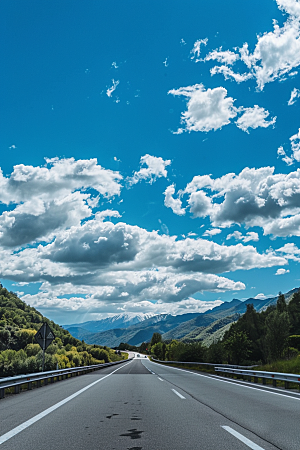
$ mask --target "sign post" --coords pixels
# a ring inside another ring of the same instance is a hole
[[[55,338],[55,336],[50,327],[47,323],[43,323],[42,327],[38,330],[35,336],[35,341],[39,344],[43,351],[42,370],[43,371],[44,371],[45,359],[45,351]]]

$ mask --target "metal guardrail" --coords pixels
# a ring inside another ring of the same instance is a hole
[[[22,386],[27,384],[27,390],[31,390],[33,387],[33,383],[35,383],[37,387],[41,387],[43,381],[43,385],[47,385],[50,379],[50,383],[52,383],[65,379],[71,376],[71,377],[81,375],[110,366],[118,364],[132,360],[134,358],[129,358],[129,359],[108,363],[79,367],[55,370],[51,371],[34,373],[26,374],[10,377],[0,379],[0,399],[5,397],[5,390],[8,389],[14,388],[14,392],[15,394],[19,393]]]
[[[258,379],[261,378],[263,384],[266,384],[266,380],[269,379],[273,380],[273,386],[276,387],[278,381],[284,381],[286,390],[290,387],[290,383],[294,383],[298,384],[300,390],[300,375],[298,374],[281,373],[275,372],[258,371],[246,370],[222,367],[220,365],[215,367],[215,371],[231,375],[235,375],[244,377],[248,378],[248,381],[252,381],[252,378],[254,378],[254,382],[258,384]]]
[[[254,378],[254,383],[258,383],[258,379],[262,379],[263,385],[266,385],[266,380],[271,379],[273,382],[273,386],[276,387],[277,385],[277,381],[283,381],[286,389],[290,389],[290,383],[298,384],[300,390],[300,374],[293,374],[273,372],[260,371],[256,371],[250,370],[258,366],[257,365],[251,366],[243,366],[224,364],[220,364],[192,362],[166,361],[157,360],[152,357],[152,361],[160,363],[170,364],[199,365],[208,366],[212,366],[216,372],[222,373],[227,375],[238,376],[245,378],[251,382]]]
[[[219,367],[234,368],[238,369],[239,368],[246,368],[251,369],[255,367],[257,367],[257,365],[248,366],[244,366],[225,364],[203,363],[204,362],[191,362],[171,361],[164,361],[151,358],[154,362],[169,364],[174,364],[193,365],[200,365],[214,367]]]

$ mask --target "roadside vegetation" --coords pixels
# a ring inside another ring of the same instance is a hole
[[[226,331],[222,339],[207,347],[200,343],[185,342],[176,340],[164,341],[159,333],[154,333],[151,342],[144,343],[139,347],[134,347],[124,343],[120,344],[119,349],[127,349],[149,354],[155,358],[164,361],[201,362],[219,364],[250,365],[258,365],[257,370],[273,371],[291,373],[300,373],[300,292],[296,292],[287,305],[284,295],[279,293],[277,304],[270,306],[264,311],[258,313],[252,304],[248,304],[246,312]]]
[[[48,323],[55,335],[55,339],[46,351],[45,358],[45,370],[55,370],[57,367],[61,369],[96,364],[126,359],[129,355],[98,345],[89,345],[84,342],[74,338],[69,332],[45,317],[34,308],[29,306],[21,300],[13,293],[8,291],[0,285],[0,377],[4,377],[13,375],[40,372],[42,365],[42,351],[39,345],[35,343],[34,336],[44,321]]]

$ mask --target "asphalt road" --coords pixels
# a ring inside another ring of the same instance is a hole
[[[265,388],[202,375],[155,364],[144,358],[136,358],[119,366],[110,367],[79,377],[74,378],[0,400],[0,450],[82,450],[114,449],[131,450],[216,450],[245,450],[251,448],[255,450],[300,450],[300,395],[286,393],[277,389]]]

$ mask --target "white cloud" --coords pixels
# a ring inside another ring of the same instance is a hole
[[[300,18],[300,4],[298,0],[276,0],[277,3],[279,8],[280,9],[284,11],[290,15],[295,17],[296,18]]]
[[[274,125],[276,121],[276,117],[273,117],[271,120],[267,121],[266,120],[270,113],[263,108],[255,104],[253,108],[242,108],[243,113],[241,117],[240,116],[236,122],[237,127],[248,133],[249,128],[255,129],[259,127],[267,128],[271,125]]]
[[[97,162],[97,158],[86,160],[76,160],[73,158],[63,159],[54,158],[50,159],[46,159],[47,164],[43,167],[37,167],[20,164],[15,166],[13,171],[9,177],[4,177],[0,168],[0,201],[5,204],[26,202],[34,197],[38,197],[51,202],[54,198],[62,197],[82,188],[92,188],[105,197],[109,198],[120,194],[122,177],[119,172],[109,170],[101,167]]]
[[[276,271],[275,275],[282,275],[290,272],[291,271],[286,269],[280,268]]]
[[[287,165],[291,165],[295,162],[294,161],[293,157],[289,157],[286,153],[283,147],[281,146],[280,146],[277,151],[278,156],[282,156],[281,160],[282,159]]]
[[[231,234],[227,235],[226,240],[233,238],[236,240],[239,240],[246,243],[246,242],[255,241],[259,241],[259,237],[258,233],[254,232],[247,232],[245,236],[243,236],[241,232],[237,231],[235,231]]]
[[[276,250],[279,253],[283,253],[285,258],[300,262],[300,249],[293,243],[288,243],[283,246],[283,247]]]
[[[254,66],[255,76],[257,80],[258,87],[261,91],[265,84],[280,78],[292,70],[300,64],[300,43],[299,24],[298,20],[288,19],[281,29],[275,22],[273,32],[266,33],[262,36],[258,38],[258,42],[253,53],[253,57],[256,62]]]
[[[163,63],[165,67],[168,67],[169,65],[168,60],[168,56]]]
[[[239,49],[240,58],[248,68],[248,73],[241,74],[234,71],[227,66],[236,61],[239,57],[237,53],[230,51],[215,50],[208,55],[206,59],[214,59],[224,65],[212,67],[211,72],[212,75],[219,73],[224,75],[225,79],[231,78],[239,83],[250,79],[255,78],[257,82],[257,89],[262,90],[267,83],[277,80],[284,80],[286,75],[290,75],[295,74],[295,70],[300,64],[300,26],[299,1],[291,0],[277,0],[278,7],[284,12],[288,14],[287,20],[280,28],[276,21],[273,21],[274,26],[274,30],[257,36],[257,41],[253,53],[249,53],[249,47],[247,42]]]
[[[237,224],[248,227],[257,226],[263,228],[265,235],[270,234],[283,237],[295,235],[300,236],[300,169],[286,174],[274,174],[274,167],[263,167],[258,169],[244,168],[239,175],[231,173],[227,174],[220,178],[214,179],[207,175],[195,177],[180,193],[180,197],[188,196],[187,201],[191,213],[196,217],[202,217],[209,216],[212,226],[224,228]]]
[[[265,294],[261,293],[258,294],[254,297],[255,299],[264,300],[267,298],[268,298]]]
[[[203,236],[207,236],[211,237],[219,234],[223,231],[222,230],[218,228],[212,228],[214,229],[209,229],[204,232],[203,235]]]
[[[187,300],[197,292],[206,291],[217,292],[245,289],[245,284],[240,281],[234,281],[218,274],[232,271],[285,265],[288,260],[271,252],[261,254],[252,246],[239,244],[230,246],[220,245],[208,240],[188,238],[177,240],[176,236],[160,235],[156,232],[149,232],[136,226],[131,226],[121,222],[114,224],[108,220],[104,222],[103,217],[118,216],[115,211],[103,211],[94,217],[65,229],[60,229],[50,243],[40,241],[38,246],[31,248],[24,248],[17,252],[3,248],[0,263],[0,276],[18,282],[43,282],[39,293],[33,296],[24,296],[25,301],[47,308],[63,308],[72,311],[83,311],[98,312],[102,308],[122,306],[128,301],[138,303],[153,300],[168,304]],[[72,299],[64,298],[67,293]]]
[[[226,80],[231,78],[238,83],[240,83],[248,80],[249,79],[253,78],[253,75],[250,73],[245,73],[241,74],[237,72],[234,72],[232,69],[225,65],[221,65],[223,66],[215,66],[212,68],[210,70],[211,75],[222,74]]]
[[[164,160],[160,157],[157,157],[147,154],[140,158],[140,166],[145,165],[148,167],[143,167],[138,171],[134,172],[133,177],[127,177],[127,182],[130,186],[138,183],[139,181],[144,180],[148,181],[151,184],[156,181],[157,178],[163,177],[167,178],[167,173],[166,166],[171,165],[171,160]]]
[[[201,49],[201,45],[207,46],[208,39],[206,37],[205,39],[201,39],[196,41],[194,44],[194,46],[190,53],[192,54],[191,59],[195,59],[195,63],[196,62],[202,61],[198,58],[200,58]]]
[[[11,176],[4,177],[0,170],[0,201],[4,204],[10,205],[10,210],[3,212],[0,216],[0,245],[7,247],[18,247],[41,240],[51,240],[60,229],[64,229],[79,225],[83,219],[90,217],[92,213],[92,208],[98,206],[100,196],[108,199],[120,194],[122,176],[117,172],[107,170],[98,165],[96,159],[75,161],[73,158],[60,160],[56,158],[47,161],[47,165],[43,167],[37,167],[21,165],[15,166]],[[99,194],[95,196],[86,191],[91,188]]]
[[[98,220],[104,220],[105,218],[109,218],[113,217],[117,218],[121,218],[121,216],[119,212],[114,210],[106,210],[98,212],[97,212],[95,216],[97,219]]]
[[[284,150],[283,146],[280,146],[277,151],[278,156],[282,156],[282,160],[288,165],[292,165],[295,161],[300,162],[300,129],[299,127],[298,133],[290,137],[291,149],[290,156],[287,155],[285,150]]]
[[[233,64],[240,58],[239,55],[233,52],[228,50],[224,51],[222,51],[222,47],[219,48],[212,51],[205,56],[204,61],[206,61],[215,60],[219,62],[227,65],[231,65]]]
[[[271,125],[274,125],[276,121],[276,116],[267,122],[266,118],[271,114],[263,108],[257,105],[247,108],[243,107],[237,108],[232,104],[236,101],[231,97],[227,97],[227,91],[224,87],[220,87],[205,90],[203,84],[199,84],[192,86],[182,87],[178,89],[172,89],[167,93],[177,96],[184,96],[188,98],[187,106],[187,110],[181,114],[181,122],[186,128],[180,128],[173,134],[181,134],[185,131],[195,131],[206,132],[219,129],[230,123],[232,119],[242,112],[242,114],[235,123],[237,127],[248,133],[249,128],[255,129],[259,127],[267,128]]]
[[[293,105],[300,96],[300,89],[294,88],[292,92],[291,91],[291,96],[288,102],[289,107],[290,106]]]
[[[115,61],[112,63],[112,67],[116,69],[119,67]],[[113,79],[113,81],[114,81],[114,80]]]
[[[174,184],[167,187],[164,193],[165,197],[164,201],[164,205],[169,208],[171,208],[174,213],[178,215],[184,215],[186,211],[185,212],[185,208],[182,208],[182,203],[180,199],[179,198],[175,199],[174,198],[173,196],[175,192],[175,186]]]
[[[188,98],[187,109],[182,115],[181,121],[185,126],[185,131],[202,131],[206,132],[212,130],[216,130],[221,128],[225,125],[229,124],[231,119],[237,115],[237,109],[233,105],[235,100],[231,97],[227,97],[227,89],[220,87],[205,90],[203,84],[196,84],[196,85],[184,87],[177,89],[172,89],[167,93],[177,96],[184,96]]]
[[[120,82],[119,80],[114,80],[113,78],[112,83],[113,83],[111,87],[107,89],[106,94],[109,97],[111,97],[113,93],[116,89]]]

